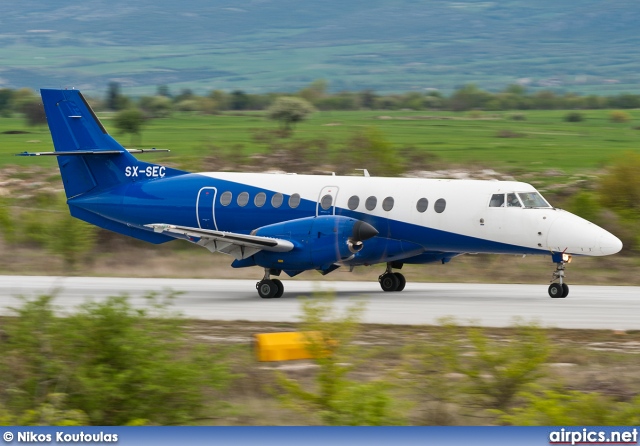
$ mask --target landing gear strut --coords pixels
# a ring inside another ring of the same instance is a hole
[[[264,276],[262,280],[256,283],[256,288],[260,297],[264,299],[273,298],[279,298],[283,295],[284,289],[282,282],[278,279],[270,279],[271,274],[279,275],[281,271],[265,268],[265,272]]]
[[[392,272],[392,262],[388,262],[386,270],[378,279],[381,287],[383,291],[387,292],[396,291],[401,291],[405,288],[406,280],[404,276],[400,273],[396,273]],[[398,267],[401,268],[402,264]]]
[[[552,283],[549,287],[548,292],[551,298],[564,298],[568,296],[569,292],[569,286],[564,282],[565,272],[565,264],[571,262],[571,256],[562,253],[560,258],[556,258],[555,254],[552,258],[556,263],[556,270],[552,274],[552,278],[551,283],[558,279],[558,283]]]

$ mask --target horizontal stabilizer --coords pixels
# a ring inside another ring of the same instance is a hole
[[[174,225],[158,223],[154,224],[149,224],[144,226],[151,228],[157,233],[163,233],[178,238],[183,238],[205,247],[213,252],[220,252],[234,256],[238,260],[247,258],[262,250],[274,252],[286,252],[290,251],[294,248],[294,244],[287,240],[261,236],[250,235],[228,232],[211,230]]]
[[[98,155],[117,155],[125,152],[125,150],[77,150],[73,151],[66,151],[44,152],[22,152],[16,155],[18,156],[75,156]],[[127,149],[126,152],[131,153],[144,153],[165,152],[169,152],[169,149],[154,149]]]
[[[124,151],[112,150],[93,151],[79,150],[74,151],[66,151],[44,152],[23,152],[16,155],[17,156],[75,156],[98,155],[117,155],[125,152]]]

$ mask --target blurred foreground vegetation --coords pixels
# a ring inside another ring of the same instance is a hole
[[[517,321],[513,328],[483,329],[458,325],[454,320],[441,320],[441,326],[362,326],[359,321],[367,306],[364,302],[343,306],[332,295],[317,295],[303,300],[299,325],[193,321],[185,320],[170,309],[171,293],[147,296],[148,306],[136,308],[126,296],[113,296],[101,302],[89,301],[60,318],[53,295],[22,300],[11,317],[0,317],[0,424],[39,425],[196,425],[318,425],[499,425],[637,425],[640,421],[640,382],[636,373],[639,332],[614,333],[594,330],[545,330],[534,324]],[[278,363],[256,363],[249,337],[257,332],[302,330],[319,334],[309,339],[311,351],[319,352],[317,359]]]

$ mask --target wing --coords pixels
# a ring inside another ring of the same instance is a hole
[[[234,256],[238,260],[245,259],[262,250],[277,252],[285,252],[290,251],[294,248],[294,244],[287,240],[228,232],[189,227],[159,223],[144,225],[154,230],[154,232],[161,233],[177,238],[185,239],[204,247],[208,249],[212,252],[220,252]]]

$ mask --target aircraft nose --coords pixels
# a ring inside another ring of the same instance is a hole
[[[617,253],[622,249],[623,245],[620,239],[607,231],[603,230],[603,232],[598,239],[597,244],[597,248],[599,248],[603,255],[609,255]]]
[[[622,249],[622,242],[616,237],[604,229],[588,221],[567,212],[563,212],[563,214],[552,224],[547,241],[549,250],[571,254],[593,256],[601,256],[614,254],[618,252]]]

